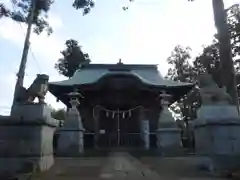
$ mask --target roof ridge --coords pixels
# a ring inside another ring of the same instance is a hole
[[[157,69],[157,64],[86,64],[88,65],[83,65],[82,68],[85,69],[127,69],[131,70],[136,69]]]

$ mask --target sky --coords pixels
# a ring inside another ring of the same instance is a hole
[[[48,36],[44,33],[40,35],[32,34],[31,39],[31,47],[28,58],[25,81],[24,84],[27,88],[36,76],[36,74],[43,73],[50,75],[50,81],[59,81],[65,79],[54,69],[54,65],[61,56],[60,51],[63,50],[65,41],[70,38],[76,39],[83,48],[83,50],[89,54],[93,63],[117,63],[120,57],[125,64],[159,64],[159,71],[165,76],[169,67],[166,60],[170,55],[175,45],[190,46],[192,49],[192,57],[197,56],[201,51],[203,45],[211,44],[213,35],[216,31],[214,25],[212,9],[212,5],[210,0],[197,0],[191,3],[186,0],[135,0],[134,3],[129,4],[127,0],[108,0],[96,1],[95,7],[87,16],[82,16],[82,12],[73,8],[71,2],[62,0],[54,3],[49,13],[49,21],[54,31],[52,35]],[[9,19],[0,19],[0,114],[5,115],[9,114],[12,102],[14,88],[16,80],[16,75],[21,58],[26,28],[24,24],[21,25]],[[48,93],[45,101],[57,109],[65,106],[61,103],[56,101],[55,97]],[[240,3],[240,0],[225,0],[225,6],[226,8],[235,3]],[[11,7],[10,0],[0,0],[0,3],[4,3]],[[128,11],[123,11],[121,7],[125,5],[130,5]]]

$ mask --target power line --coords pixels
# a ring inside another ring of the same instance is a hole
[[[37,66],[39,72],[42,72],[41,68],[35,56],[31,46],[30,45],[29,49],[33,59]],[[11,4],[14,11],[16,12],[16,8],[15,10],[16,6],[16,2],[15,4],[12,0],[11,3]],[[21,23],[17,21],[21,28],[23,32],[24,36],[26,36],[26,33],[24,32],[24,28],[23,28]]]

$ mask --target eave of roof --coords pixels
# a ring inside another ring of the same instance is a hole
[[[72,90],[75,86],[96,85],[100,80],[105,78],[105,77],[122,75],[126,76],[130,76],[134,77],[139,80],[144,86],[149,87],[153,87],[159,89],[159,91],[164,89],[174,96],[173,100],[175,101],[190,91],[195,84],[178,82],[164,79],[158,70],[156,65],[127,65],[105,64],[90,64],[77,71],[73,77],[67,80],[60,81],[56,82],[49,82],[49,90],[54,96],[58,97],[62,96],[61,94],[65,93],[65,94]],[[61,98],[60,99],[62,102]]]
[[[164,79],[160,73],[157,69],[157,65],[127,65],[97,64],[91,64],[86,67],[79,70],[75,73],[73,77],[67,80],[60,81],[56,82],[50,82],[49,85],[63,86],[84,85],[97,83],[99,80],[103,78],[108,76],[121,75],[128,75],[133,76],[137,78],[147,85],[158,86],[181,86],[190,85],[192,84],[178,82]]]

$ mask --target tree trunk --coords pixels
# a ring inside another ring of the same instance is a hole
[[[36,4],[35,1],[32,1],[32,10],[30,12],[27,24],[28,24],[26,36],[25,38],[23,50],[20,64],[18,73],[17,74],[17,81],[15,87],[13,101],[12,107],[16,102],[16,99],[19,93],[20,88],[23,86],[24,81],[25,71],[27,60],[28,53],[29,51],[30,43],[30,39],[32,27],[34,17],[34,13],[36,8]]]
[[[227,19],[225,11],[224,6],[223,0],[212,0],[213,9],[215,22],[215,25],[217,29],[218,33],[219,46],[220,56],[220,60],[221,72],[222,76],[221,78],[223,83],[227,90],[227,91],[232,98],[233,99],[233,103],[238,107],[238,99],[237,94],[236,79],[232,56],[231,47],[231,42],[228,24],[227,23]]]

